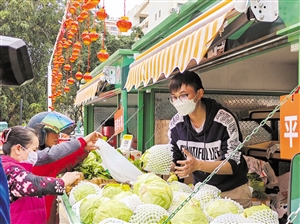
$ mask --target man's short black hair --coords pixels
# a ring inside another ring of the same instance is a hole
[[[182,73],[178,73],[172,77],[170,82],[169,85],[169,89],[170,93],[174,92],[179,90],[183,84],[188,85],[193,87],[195,91],[199,90],[200,89],[204,89],[201,79],[198,74],[192,71],[189,71],[187,70]]]

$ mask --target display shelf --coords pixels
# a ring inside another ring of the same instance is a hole
[[[267,158],[268,149],[277,144],[278,145],[279,145],[279,141],[267,141],[269,142],[265,142],[253,145],[243,147],[243,149],[242,150],[245,155],[250,156],[263,158]],[[272,159],[281,159],[280,156],[280,147],[278,147],[276,151],[273,153],[271,153],[269,158]]]
[[[76,215],[74,211],[73,212],[72,207],[69,202],[68,197],[65,193],[64,195],[60,196],[59,197],[59,198],[62,203],[62,207],[64,211],[68,218],[69,223],[72,224],[79,224],[81,223],[79,219]]]

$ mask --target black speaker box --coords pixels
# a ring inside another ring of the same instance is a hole
[[[21,39],[10,37],[0,35],[0,85],[15,86],[19,86],[23,84],[27,83],[33,79],[34,77],[27,48],[25,42]]]

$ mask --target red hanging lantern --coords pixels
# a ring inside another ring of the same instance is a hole
[[[130,22],[128,17],[127,16],[123,16],[119,19],[121,20],[118,20],[116,24],[118,28],[120,31],[121,32],[126,32],[132,27],[132,23]]]
[[[107,18],[108,14],[106,12],[104,7],[103,7],[98,11],[96,13],[98,19],[103,21],[104,20]]]
[[[83,74],[79,71],[75,74],[75,78],[78,80],[81,80],[83,78]]]
[[[71,69],[71,65],[70,64],[66,64],[65,63],[64,68],[66,71],[70,71]]]
[[[71,6],[69,9],[69,11],[71,14],[75,14],[76,10],[77,10],[75,6]]]
[[[89,32],[86,30],[84,30],[81,35],[81,39],[82,38],[86,36],[89,36]]]
[[[77,33],[78,29],[78,27],[72,25],[70,29],[70,30],[73,34]]]
[[[64,23],[66,28],[69,29],[71,26],[72,21],[73,21],[71,17],[69,18],[67,18]]]
[[[64,88],[64,90],[67,94],[70,90],[69,85],[68,87],[67,84]]]
[[[84,19],[80,14],[77,18],[77,21],[81,23],[85,20]]]
[[[63,77],[63,75],[60,71],[57,75],[59,80],[61,80]]]
[[[80,14],[80,16],[84,19],[88,18],[89,16],[89,12],[85,10],[83,10]]]
[[[57,92],[58,96],[61,96],[62,94],[62,90],[58,90]]]
[[[90,37],[89,36],[88,34],[86,37],[85,35],[82,39],[83,43],[87,46],[89,46],[90,45],[92,41]]]
[[[99,35],[95,30],[92,30],[89,34],[89,36],[92,42],[96,41],[98,39]]]
[[[109,58],[109,54],[107,53],[105,49],[100,50],[97,54],[97,57],[100,62],[104,62],[105,61]]]
[[[83,75],[83,79],[87,82],[89,82],[93,77],[89,74],[91,73],[87,72]]]
[[[71,63],[73,63],[77,60],[77,56],[73,56],[73,54],[69,59]]]
[[[67,33],[67,38],[69,39],[73,39],[74,38],[74,34],[70,29]]]
[[[81,43],[78,41],[75,43],[74,42],[73,48],[75,49],[79,49],[79,51],[82,47]]]
[[[71,76],[68,80],[67,78],[67,83],[70,85],[74,84],[75,81]]]
[[[80,5],[79,1],[74,1],[73,6],[76,8],[78,8]]]

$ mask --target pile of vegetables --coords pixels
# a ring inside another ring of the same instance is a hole
[[[95,177],[98,177],[106,179],[110,179],[112,178],[107,170],[105,170],[101,164],[102,160],[98,153],[95,151],[91,151],[87,157],[84,161],[74,168],[74,170],[83,173],[85,179],[90,180]]]
[[[263,205],[259,206],[255,206],[245,209],[238,203],[228,198],[222,198],[216,194],[212,194],[214,187],[210,185],[204,185],[202,193],[190,198],[191,193],[175,190],[180,189],[188,190],[189,186],[183,183],[178,184],[176,180],[171,184],[160,177],[152,173],[147,173],[140,176],[137,182],[132,186],[125,183],[110,183],[97,190],[89,185],[92,183],[80,182],[78,186],[73,188],[70,195],[70,200],[72,194],[76,201],[73,206],[73,210],[77,207],[77,215],[80,219],[81,223],[138,223],[142,224],[147,223],[162,223],[175,211],[174,215],[167,224],[178,224],[191,223],[195,224],[216,223],[278,223],[277,213],[273,211],[268,207]],[[200,195],[204,195],[204,191],[208,192],[207,196],[205,200],[199,200]],[[188,199],[187,203],[178,211],[175,210]],[[202,203],[211,198],[206,204]],[[173,186],[180,186],[181,188],[175,187]],[[113,219],[113,222],[108,221]]]
[[[96,153],[91,152],[89,156],[75,169],[83,173],[84,179],[70,191],[69,200],[82,224],[93,223],[133,223],[137,224],[156,223],[164,223],[172,214],[172,218],[166,224],[180,224],[191,223],[195,224],[218,223],[279,223],[277,213],[265,205],[255,206],[245,209],[238,203],[228,198],[221,198],[219,189],[211,185],[199,183],[193,187],[180,182],[175,175],[171,175],[166,182],[158,175],[154,173],[145,173],[138,177],[138,180],[132,185],[125,183],[119,183],[112,179],[109,174],[101,165],[101,157]],[[200,188],[191,198],[190,196],[194,188]],[[180,210],[176,210],[184,203],[185,204]],[[140,161],[135,163],[141,167]]]

